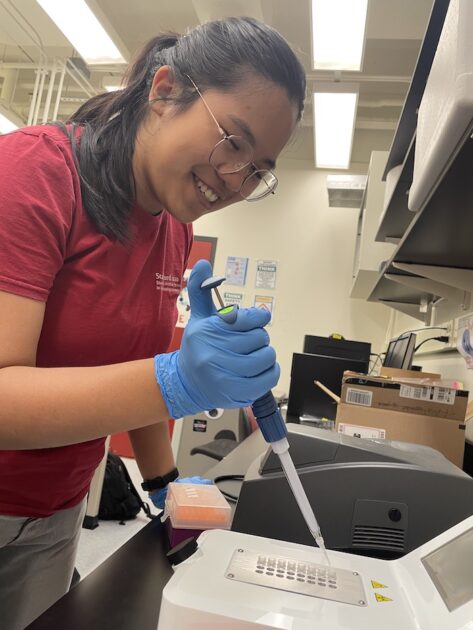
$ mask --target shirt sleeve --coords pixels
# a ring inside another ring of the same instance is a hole
[[[62,147],[46,133],[39,132],[33,133],[26,129],[0,137],[0,290],[43,301],[47,300],[56,275],[64,261],[68,235],[76,202],[74,188],[74,178]]]

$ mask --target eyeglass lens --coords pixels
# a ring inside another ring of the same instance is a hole
[[[246,140],[239,136],[231,135],[223,139],[216,144],[210,156],[209,160],[213,167],[221,174],[228,174],[237,172],[243,169],[251,163],[253,155],[253,149]]]
[[[259,170],[252,173],[246,177],[239,192],[242,197],[249,201],[252,201],[264,198],[272,192],[276,188],[277,180],[275,176],[268,170]]]
[[[232,135],[223,139],[216,144],[209,158],[210,163],[219,174],[231,174],[239,172],[243,170],[252,164],[253,150],[250,144],[243,137]],[[249,172],[247,176],[243,181],[240,191],[241,196],[250,201],[260,199],[268,195],[276,188],[277,182],[277,178],[269,171],[264,169],[253,172]]]

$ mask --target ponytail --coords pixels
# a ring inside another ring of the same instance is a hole
[[[147,112],[148,94],[148,77],[155,65],[156,58],[161,52],[176,44],[178,36],[174,34],[167,34],[153,38],[143,49],[125,75],[123,81],[124,87],[114,92],[100,94],[91,98],[78,109],[68,121],[72,126],[67,132],[72,144],[81,182],[82,202],[98,231],[123,243],[129,239],[128,223],[130,211],[135,199],[135,191],[132,168],[132,162],[137,131]],[[78,144],[76,140],[78,126],[83,127]]]

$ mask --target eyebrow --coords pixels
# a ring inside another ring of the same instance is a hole
[[[254,136],[250,128],[246,122],[235,115],[229,114],[229,117],[235,125],[237,125],[247,138],[252,146],[255,147],[256,141]],[[276,166],[276,162],[268,158],[260,160],[269,166],[268,167],[273,170]]]

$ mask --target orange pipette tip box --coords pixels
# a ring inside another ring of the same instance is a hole
[[[169,517],[173,528],[182,529],[204,530],[209,529],[229,529],[231,519],[231,507],[216,485],[207,485],[180,483],[169,483],[165,506],[165,516]]]

